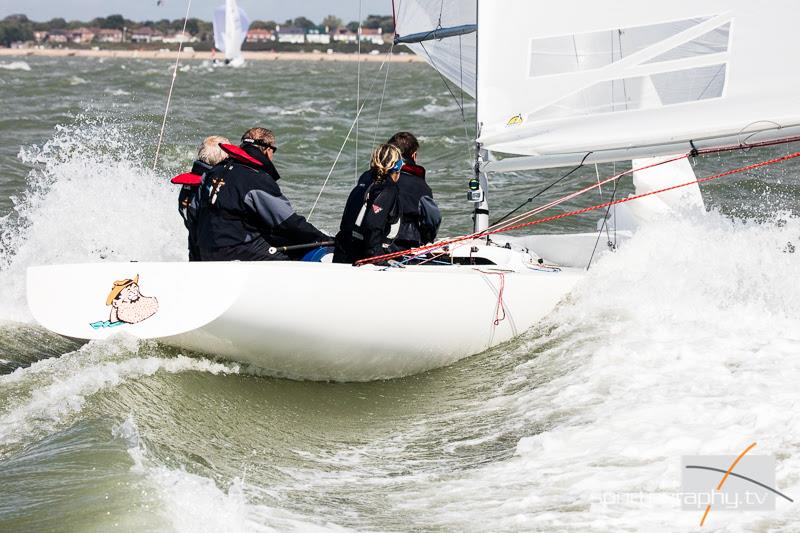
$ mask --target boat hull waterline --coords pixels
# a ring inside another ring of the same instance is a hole
[[[309,380],[364,381],[402,377],[442,367],[516,337],[547,315],[584,274],[580,269],[529,268],[519,272],[492,266],[409,266],[405,268],[353,267],[346,265],[290,262],[170,263],[133,262],[40,266],[28,268],[27,298],[33,316],[42,326],[61,335],[86,340],[104,339],[123,333],[257,367],[270,376]]]

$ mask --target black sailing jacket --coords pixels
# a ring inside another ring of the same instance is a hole
[[[282,193],[277,183],[280,175],[270,160],[264,156],[257,147],[248,145],[241,148],[229,145],[220,145],[232,156],[218,165],[206,175],[200,190],[197,231],[198,246],[202,260],[252,260],[288,259],[281,254],[270,255],[267,251],[270,246],[285,246],[325,241],[331,239],[305,220],[305,218],[295,213],[289,201]]]

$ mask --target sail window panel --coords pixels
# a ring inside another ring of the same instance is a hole
[[[652,81],[661,100],[664,105],[669,105],[722,97],[726,80],[727,68],[726,63],[712,66],[655,74],[651,76]]]
[[[653,63],[681,59],[703,55],[727,52],[729,47],[731,23],[726,24],[707,33],[698,38],[686,43],[652,59],[645,63]]]
[[[546,76],[601,69],[667,39],[705,22],[712,17],[701,17],[650,25],[577,34],[531,39],[530,50],[529,76],[533,78]],[[704,53],[713,53],[720,50],[712,50]]]
[[[531,114],[529,119],[537,121],[620,112],[659,107],[721,97],[724,90],[726,78],[726,64],[708,66],[657,74],[647,77],[635,77],[599,82],[566,97],[553,104]],[[651,80],[661,102],[648,96],[645,89]]]

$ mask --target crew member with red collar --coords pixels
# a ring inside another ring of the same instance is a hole
[[[398,132],[389,139],[388,144],[394,145],[401,151],[404,161],[397,184],[400,192],[399,201],[400,215],[400,224],[397,235],[393,242],[393,247],[398,250],[414,248],[434,241],[441,223],[441,213],[433,198],[433,193],[426,180],[426,172],[425,168],[417,164],[419,145],[417,138],[411,132]]]
[[[197,245],[197,223],[198,192],[204,176],[218,164],[228,158],[227,153],[220,148],[220,144],[229,144],[230,142],[227,138],[220,136],[209,136],[204,139],[199,148],[197,159],[193,164],[191,172],[178,175],[171,179],[172,184],[181,185],[178,200],[178,210],[188,231],[188,241],[189,261],[200,261],[199,249]]]
[[[224,144],[220,146],[230,157],[207,174],[200,189],[198,220],[198,243],[202,261],[231,261],[289,260],[288,256],[281,253],[270,253],[270,248],[330,241],[329,237],[320,231],[295,212],[289,201],[282,193],[277,183],[280,176],[272,161],[277,150],[274,133],[266,128],[253,128],[244,133],[240,147]]]

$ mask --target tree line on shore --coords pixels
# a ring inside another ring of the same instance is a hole
[[[144,27],[164,33],[182,31],[184,19],[145,21],[141,22],[134,21],[117,14],[106,17],[98,17],[88,21],[66,20],[62,18],[55,18],[45,22],[32,21],[25,14],[11,15],[0,21],[0,46],[9,46],[15,42],[25,42],[34,40],[34,32],[41,31],[48,32],[70,30],[87,27],[127,31]],[[270,20],[254,20],[249,28],[273,30],[279,25],[297,27],[306,30],[322,27],[333,29],[344,27],[353,32],[357,31],[360,22],[352,21],[346,24],[339,18],[330,14],[318,24],[305,17],[300,17],[280,23]],[[186,24],[186,31],[203,42],[213,41],[212,23],[198,18],[189,18]],[[361,23],[361,27],[373,29],[381,28],[383,33],[392,33],[394,29],[392,16],[370,15]]]

